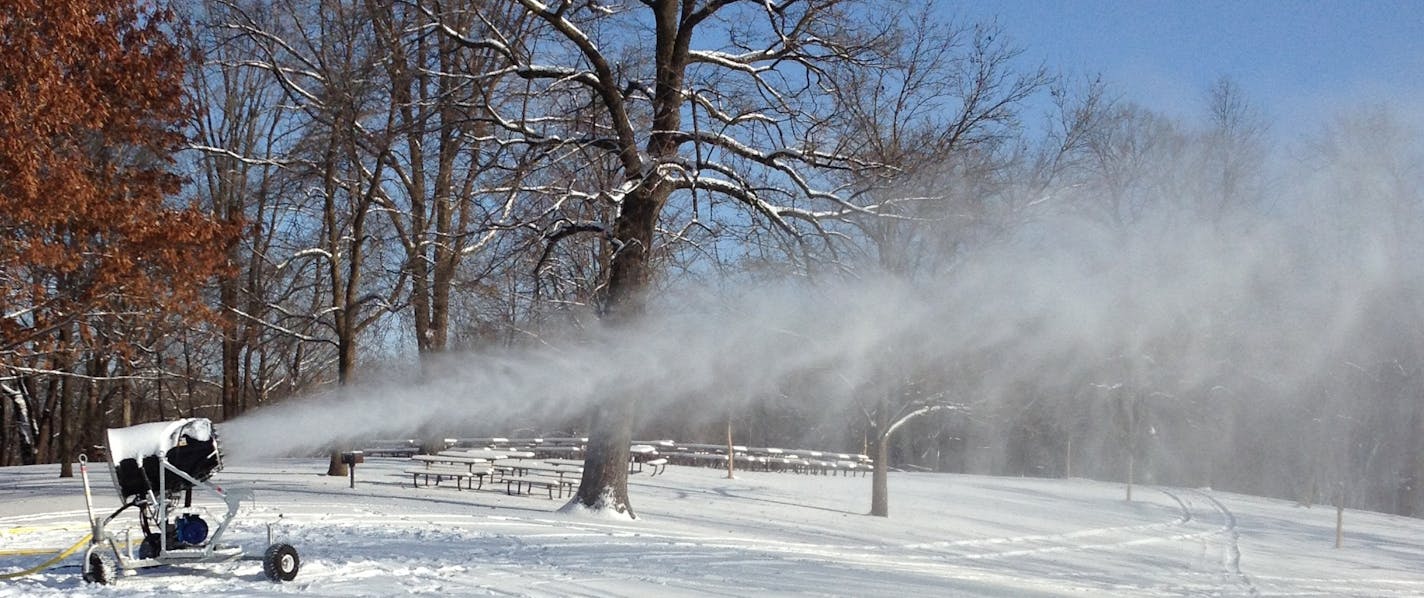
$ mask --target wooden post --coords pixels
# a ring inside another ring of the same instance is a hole
[[[729,412],[726,429],[727,433],[727,479],[734,479],[734,464],[735,452],[733,440],[732,418]]]
[[[1342,547],[1343,531],[1343,515],[1345,507],[1344,506],[1343,495],[1337,503],[1336,530],[1334,548],[1338,549]]]
[[[1135,458],[1134,451],[1129,450],[1128,454],[1127,467],[1126,502],[1132,502],[1132,494],[1134,478],[1134,462]]]

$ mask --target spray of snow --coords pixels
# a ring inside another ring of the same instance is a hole
[[[762,289],[737,299],[737,316],[707,317],[709,311],[726,305],[708,298],[685,298],[685,311],[644,320],[634,326],[598,329],[569,342],[522,349],[448,355],[422,364],[420,373],[359,382],[342,389],[261,409],[221,426],[229,459],[308,453],[348,441],[395,437],[437,438],[480,430],[503,432],[534,422],[564,421],[607,396],[635,394],[647,409],[670,408],[670,401],[703,395],[707,402],[688,416],[724,417],[727,407],[772,389],[792,375],[831,364],[832,357],[852,357],[851,369],[871,360],[870,352],[905,331],[887,324],[893,314],[923,310],[925,301],[896,306],[885,303],[880,293],[869,290],[820,298],[791,287]],[[848,371],[836,374],[838,388],[853,383],[857,374]]]
[[[222,425],[230,459],[307,453],[358,440],[495,433],[571,419],[610,396],[636,395],[644,413],[674,413],[682,420],[716,422],[752,401],[795,394],[808,417],[843,418],[886,391],[896,372],[938,372],[940,389],[953,401],[980,409],[1037,392],[1062,403],[1065,411],[1082,411],[1086,395],[1124,388],[1149,399],[1257,401],[1262,412],[1311,391],[1324,372],[1353,357],[1387,358],[1363,339],[1403,314],[1381,311],[1381,298],[1424,281],[1420,268],[1424,217],[1407,184],[1394,187],[1376,166],[1382,151],[1369,145],[1287,173],[1257,202],[1221,221],[1191,215],[1203,201],[1185,184],[1146,191],[1154,208],[1124,226],[1094,215],[1104,200],[1099,189],[1075,186],[1052,194],[1041,215],[1001,238],[967,247],[941,266],[909,278],[862,274],[848,284],[827,278],[720,286],[714,294],[675,293],[658,297],[646,318],[619,328],[596,328],[528,347],[446,355],[421,364],[419,372],[366,378],[339,390],[269,406]],[[1420,179],[1418,168],[1404,173],[1406,182]]]

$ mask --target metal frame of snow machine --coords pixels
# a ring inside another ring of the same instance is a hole
[[[114,582],[117,574],[132,575],[135,569],[176,564],[225,562],[242,559],[262,559],[265,576],[276,583],[294,579],[301,563],[295,549],[286,543],[272,543],[269,525],[267,551],[260,557],[246,555],[240,546],[219,544],[236,514],[241,500],[250,497],[252,493],[225,490],[207,480],[222,467],[217,435],[206,418],[190,418],[109,430],[107,453],[111,475],[123,505],[106,517],[96,517],[90,489],[86,457],[79,456],[88,512],[92,528],[92,538],[83,560],[83,578],[86,582],[104,584]],[[211,534],[204,516],[207,510],[191,504],[195,487],[219,497],[227,508]],[[138,513],[143,537],[139,542],[132,541],[130,527],[115,535],[109,528],[117,517],[132,506]]]

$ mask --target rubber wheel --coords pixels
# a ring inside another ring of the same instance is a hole
[[[88,552],[86,558],[88,565],[83,572],[83,580],[87,583],[93,583],[103,585],[111,584],[112,578],[112,568],[110,564],[101,554],[101,550],[96,547],[91,547]]]
[[[263,558],[263,570],[266,577],[273,582],[281,582],[292,581],[296,576],[300,567],[300,559],[294,547],[284,543],[278,543],[270,546],[266,551]]]

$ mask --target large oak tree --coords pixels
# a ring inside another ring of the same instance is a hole
[[[225,250],[237,235],[236,225],[219,223],[196,207],[176,205],[172,198],[182,184],[172,156],[185,144],[184,128],[190,112],[183,91],[183,72],[192,57],[183,50],[172,13],[155,5],[127,0],[14,0],[0,4],[0,352],[7,364],[6,383],[23,373],[14,369],[27,356],[61,353],[90,337],[87,322],[96,314],[157,314],[199,308],[199,290],[225,263]],[[70,360],[55,359],[52,368],[61,371]]]

